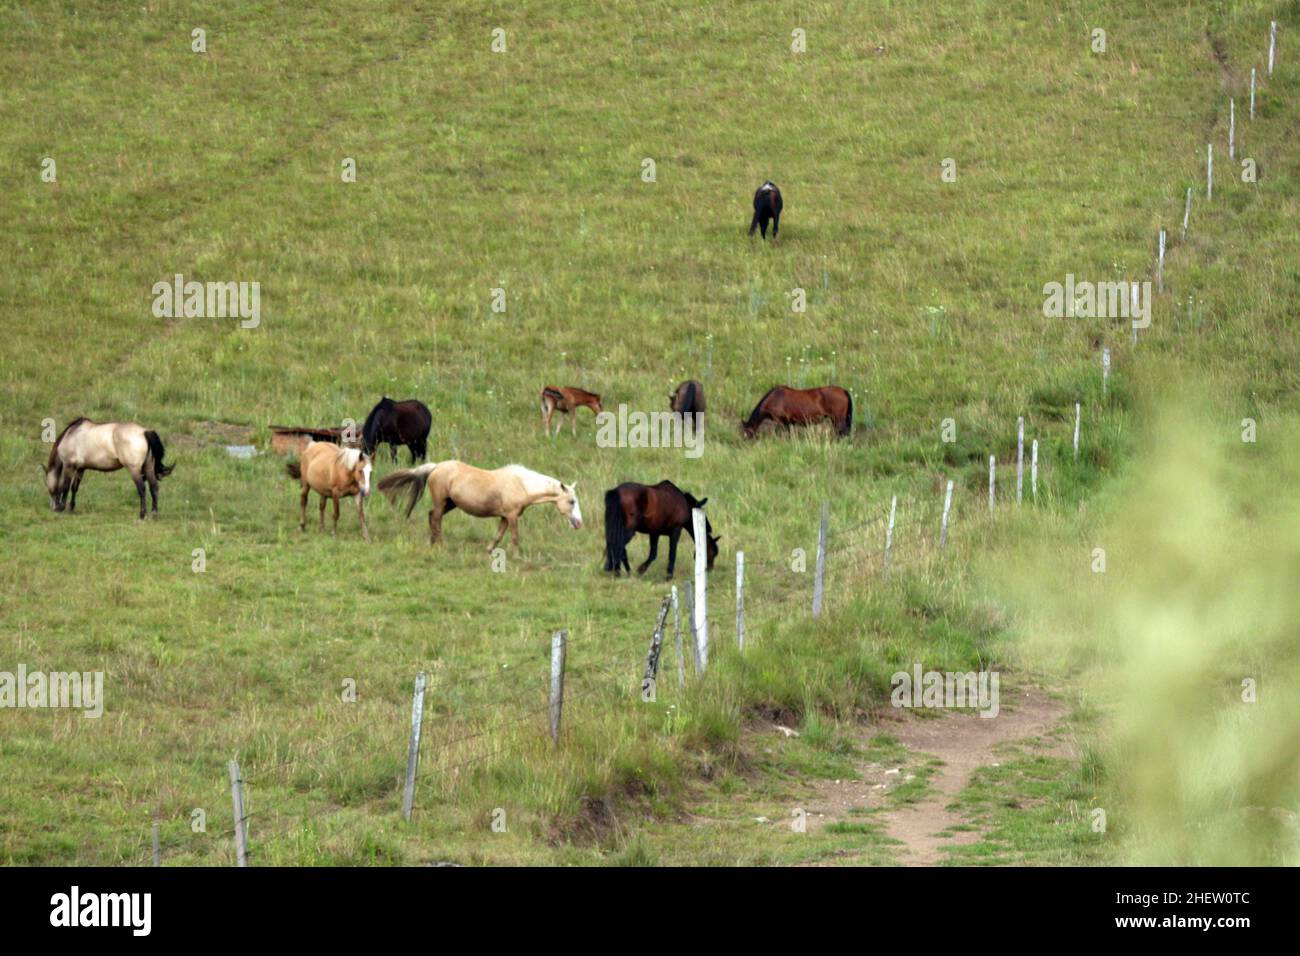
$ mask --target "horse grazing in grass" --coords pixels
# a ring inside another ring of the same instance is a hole
[[[694,380],[687,380],[679,385],[675,392],[670,397],[670,410],[675,413],[686,415],[691,414],[702,414],[706,411],[704,391],[702,385]]]
[[[761,235],[765,240],[768,222],[772,222],[773,236],[773,245],[778,244],[779,221],[783,206],[780,190],[771,182],[767,181],[755,193],[753,201],[754,213],[749,230],[750,237],[761,227]]]
[[[548,435],[552,414],[556,411],[572,415],[572,430],[576,436],[576,409],[584,406],[589,408],[598,416],[602,411],[601,400],[598,394],[576,388],[566,387],[546,386],[541,393],[541,404],[543,431]],[[557,421],[555,434],[558,435],[562,423]]]
[[[146,481],[152,500],[152,513],[158,514],[158,480],[172,473],[174,468],[164,465],[164,447],[157,433],[134,423],[97,423],[80,416],[68,424],[55,440],[46,468],[46,483],[53,511],[75,513],[76,496],[85,470],[109,472],[124,468],[128,470],[139,496],[141,520],[146,518]]]
[[[415,399],[395,401],[385,396],[368,414],[362,429],[363,448],[373,458],[380,443],[389,443],[393,461],[397,462],[398,446],[404,445],[411,451],[412,464],[427,457],[427,439],[431,428],[432,416],[427,406]]]
[[[427,487],[432,499],[432,509],[429,513],[430,544],[437,544],[441,538],[441,521],[446,512],[458,508],[476,517],[500,517],[499,530],[487,551],[493,551],[509,528],[514,548],[520,549],[518,522],[520,514],[532,504],[552,502],[575,530],[582,528],[582,516],[574,484],[567,484],[519,465],[511,465],[490,471],[477,468],[456,460],[450,460],[392,473],[379,482],[379,489],[395,504],[404,490],[410,494],[404,513],[408,518]]]
[[[310,492],[314,490],[320,497],[320,531],[324,532],[326,500],[333,500],[333,526],[332,533],[336,534],[340,510],[339,504],[340,498],[356,496],[358,513],[364,539],[370,541],[363,502],[370,494],[370,480],[373,463],[372,455],[361,449],[341,447],[330,442],[318,442],[312,441],[303,451],[300,463],[289,463],[286,467],[290,476],[301,481],[300,530],[305,532],[307,508]]]
[[[809,389],[796,389],[785,386],[775,386],[757,404],[747,420],[741,422],[743,437],[753,438],[762,424],[769,420],[787,428],[794,425],[811,425],[828,417],[833,421],[838,436],[847,437],[851,434],[853,411],[851,395],[839,386],[827,386]]]
[[[671,580],[674,571],[678,541],[683,529],[694,538],[692,509],[705,506],[707,499],[698,500],[666,479],[653,486],[630,482],[621,484],[605,493],[605,532],[606,538],[605,569],[618,577],[621,567],[631,573],[626,546],[638,531],[650,535],[649,557],[637,568],[637,575],[643,574],[656,557],[659,537],[666,534],[670,540],[667,576]],[[717,557],[719,537],[714,537],[706,516],[706,536],[707,568],[711,570]]]

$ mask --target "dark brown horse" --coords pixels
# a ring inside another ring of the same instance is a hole
[[[692,509],[706,505],[707,499],[699,500],[677,488],[671,481],[664,480],[653,487],[628,481],[605,493],[606,570],[618,576],[621,568],[631,573],[626,546],[638,531],[650,535],[649,557],[637,568],[638,575],[643,573],[656,558],[659,537],[666,534],[669,538],[668,579],[673,577],[678,541],[683,528],[693,538]],[[712,529],[706,518],[707,566],[711,571],[718,552],[717,542],[721,539],[712,535]]]
[[[779,221],[783,207],[783,203],[780,191],[772,182],[767,181],[755,193],[753,201],[754,212],[749,231],[751,237],[761,226],[761,234],[765,239],[769,220],[772,225],[772,240],[774,245],[778,244]]]
[[[810,425],[827,418],[832,419],[839,437],[847,437],[851,433],[853,413],[852,398],[846,390],[838,386],[827,386],[809,389],[796,389],[785,386],[776,386],[770,390],[755,407],[749,418],[741,423],[744,437],[752,438],[763,423],[769,420],[787,428],[794,425]]]
[[[687,380],[679,385],[674,394],[670,396],[670,408],[672,412],[683,414],[703,414],[706,410],[703,386],[696,380]]]
[[[427,456],[427,439],[431,428],[432,416],[427,406],[415,399],[395,401],[385,396],[371,411],[365,420],[362,431],[363,447],[368,456],[374,456],[380,443],[389,443],[393,461],[397,460],[399,446],[404,445],[410,450],[413,464]]]

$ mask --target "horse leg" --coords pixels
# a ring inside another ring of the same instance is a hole
[[[139,516],[140,520],[144,520],[147,516],[146,507],[146,485],[144,479],[140,473],[132,471],[131,476],[138,492],[140,503],[140,512]]]
[[[319,531],[323,533],[325,529],[325,513],[327,498],[324,493],[320,493],[319,516]]]
[[[657,533],[650,533],[650,540],[649,553],[646,560],[637,567],[637,575],[643,575],[649,566],[656,560],[658,544],[660,535]]]
[[[445,500],[438,498],[429,513],[430,542],[431,546],[436,544],[440,541],[441,535],[441,522],[445,509]]]
[[[520,515],[517,513],[508,518],[512,539],[513,545],[517,554],[521,554],[521,547],[520,543],[518,523]]]
[[[499,521],[498,530],[496,536],[488,548],[489,553],[495,550],[498,544],[504,536],[509,525],[508,519],[504,516],[500,516]]]
[[[66,494],[69,500],[68,509],[69,513],[75,513],[76,497],[83,474],[85,470],[78,469],[74,474],[68,490]]]
[[[331,533],[333,536],[337,536],[337,528],[340,512],[340,500],[337,492],[333,492],[331,496],[333,503],[333,525]]]
[[[572,435],[576,437],[576,427],[577,409],[575,408],[570,415],[571,419]]]
[[[773,245],[778,245],[779,243],[778,237],[779,223],[779,213],[776,213],[773,217],[772,223],[773,233]]]
[[[359,493],[357,496],[357,505],[359,517],[363,533],[363,539],[368,543],[370,541],[364,506],[364,499]]]
[[[305,532],[307,509],[310,493],[310,488],[305,484],[303,484],[300,503],[300,532]]]
[[[667,580],[673,578],[678,545],[682,529],[678,528],[669,533],[669,555],[667,571]]]

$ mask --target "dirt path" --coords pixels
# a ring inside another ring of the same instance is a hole
[[[998,746],[1044,735],[1053,729],[1064,715],[1064,705],[1048,697],[1040,688],[1021,688],[1012,696],[1004,692],[1002,706],[997,718],[982,718],[968,712],[950,712],[935,718],[918,718],[906,711],[888,714],[880,723],[879,730],[895,738],[910,750],[932,756],[943,762],[929,779],[933,791],[917,803],[885,813],[887,834],[902,843],[901,862],[910,866],[935,866],[943,861],[942,847],[974,843],[981,835],[974,831],[951,831],[964,822],[960,815],[947,809],[949,803],[969,782],[974,770],[999,763]],[[1068,749],[1057,743],[1040,751],[1060,755]]]

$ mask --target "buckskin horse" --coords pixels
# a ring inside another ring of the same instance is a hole
[[[666,479],[653,487],[629,481],[605,493],[605,527],[606,545],[604,569],[618,577],[621,568],[632,574],[626,547],[638,531],[650,535],[649,557],[636,569],[639,576],[656,560],[659,537],[666,534],[669,539],[667,578],[671,579],[674,571],[678,541],[683,529],[694,539],[692,509],[704,506],[708,499],[697,500]],[[706,517],[706,537],[707,569],[712,570],[718,552],[718,542]]]
[[[576,436],[576,409],[584,406],[589,408],[598,416],[602,411],[600,396],[595,393],[572,387],[545,386],[540,399],[544,434],[549,434],[550,421],[555,410],[572,416],[572,431]],[[557,421],[555,435],[559,434],[562,422]]]
[[[702,414],[706,411],[704,391],[702,385],[697,381],[691,379],[681,383],[676,390],[670,397],[670,410],[675,413],[682,414]]]
[[[157,433],[134,423],[97,423],[79,416],[68,424],[56,438],[47,463],[46,482],[53,511],[75,513],[76,497],[84,472],[90,470],[109,472],[126,467],[135,485],[140,501],[140,519],[146,519],[146,481],[151,496],[153,514],[158,514],[158,480],[172,473],[173,468],[164,464],[164,447]]]
[[[767,392],[755,407],[747,420],[741,422],[743,437],[753,438],[762,424],[769,420],[788,429],[794,425],[812,425],[828,417],[833,421],[838,436],[847,437],[851,434],[853,411],[852,398],[846,390],[838,386],[826,386],[809,389],[796,389],[785,386],[776,386]]]
[[[753,201],[754,212],[749,231],[751,237],[761,226],[761,235],[765,240],[768,221],[772,223],[774,245],[778,244],[779,221],[783,206],[781,193],[774,183],[767,181],[756,191]]]
[[[337,534],[340,498],[356,496],[358,513],[364,539],[368,542],[369,538],[364,502],[370,493],[370,479],[373,463],[372,455],[361,449],[341,447],[330,442],[318,442],[312,441],[304,449],[299,463],[289,463],[286,467],[288,474],[301,482],[300,531],[306,531],[307,506],[311,490],[320,495],[319,530],[324,532],[326,500],[333,500],[333,533]]]
[[[365,420],[362,431],[363,448],[369,456],[374,456],[379,444],[388,442],[394,463],[398,456],[398,446],[405,445],[411,452],[412,464],[427,457],[427,439],[431,428],[432,416],[427,406],[415,399],[395,401],[385,395],[370,412]]]
[[[427,486],[432,499],[432,509],[429,513],[430,545],[437,544],[441,538],[441,521],[446,512],[458,508],[475,517],[500,517],[498,533],[487,549],[491,553],[509,528],[514,548],[520,549],[518,521],[523,511],[532,504],[552,502],[575,530],[582,528],[582,516],[574,484],[567,484],[519,465],[511,465],[491,471],[480,469],[454,459],[389,474],[377,486],[395,506],[403,491],[410,493],[404,516],[409,517]]]

